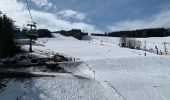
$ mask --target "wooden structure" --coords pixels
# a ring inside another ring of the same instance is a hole
[[[49,73],[50,74],[46,73],[42,73],[44,72],[39,73],[33,72],[25,72],[11,71],[0,71],[0,76],[1,80],[3,78],[25,78],[38,77],[55,77],[55,75],[53,75]]]

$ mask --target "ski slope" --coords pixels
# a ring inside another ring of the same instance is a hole
[[[48,42],[46,44],[45,42],[45,47],[38,46],[34,46],[34,49],[37,50],[42,50],[51,52],[55,52],[62,53],[73,56],[74,57],[79,58],[82,60],[89,60],[98,59],[115,58],[123,57],[140,56],[144,56],[144,51],[128,49],[129,48],[120,48],[117,43],[119,41],[115,40],[120,38],[114,38],[115,43],[111,42],[103,42],[102,45],[100,40],[93,37],[92,38],[94,39],[90,40],[78,40],[71,37],[65,37],[58,34],[55,34],[56,38],[50,38]],[[156,54],[148,53],[146,54],[149,56],[156,56]],[[40,39],[37,41],[42,41],[47,39]],[[27,45],[26,47],[28,47]]]
[[[155,47],[156,45],[159,51],[161,50],[163,53],[165,50],[165,46],[166,46],[167,51],[170,50],[170,37],[151,37],[149,38],[135,38],[135,39],[140,41],[141,43],[141,48],[144,48],[145,45],[147,47],[145,48],[149,50],[152,49],[156,51]],[[103,37],[93,36],[93,38],[99,40],[99,41],[103,41],[105,43],[111,43],[118,44],[120,39],[121,38],[111,37]],[[166,44],[164,47],[164,44],[163,43],[165,42]]]
[[[26,100],[34,99],[39,100],[103,100],[169,100],[170,96],[168,95],[170,91],[169,84],[170,86],[170,66],[170,57],[162,55],[157,55],[153,53],[146,52],[146,56],[144,56],[145,51],[138,50],[125,48],[120,48],[118,45],[119,38],[109,37],[94,37],[96,36],[88,37],[84,37],[85,40],[78,40],[71,37],[65,37],[55,33],[55,38],[46,38],[38,39],[38,43],[42,44],[44,41],[48,40],[48,42],[44,43],[43,46],[33,46],[33,50],[40,51],[43,53],[61,53],[80,60],[74,62],[63,65],[68,73],[60,75],[55,78],[43,78],[28,80],[25,82],[13,80],[8,83],[6,88],[0,93],[0,97],[4,100],[10,100],[13,98],[20,98]],[[163,41],[170,42],[169,36],[164,38],[138,38],[138,40],[147,41],[147,46],[152,48],[156,45],[163,50],[162,43]],[[11,94],[11,89],[17,90],[14,95],[10,96],[5,96]],[[28,44],[22,47],[28,50]],[[155,45],[151,44],[155,41]],[[169,48],[168,44],[166,48]],[[28,83],[28,85],[24,85]]]
[[[100,78],[107,80],[113,87],[117,89],[122,96],[126,98],[126,100],[169,100],[170,96],[169,94],[170,90],[170,69],[169,64],[170,66],[170,57],[146,57],[148,58],[143,57],[139,58],[140,57],[133,57],[129,58],[123,58],[99,60],[87,61],[88,67],[89,67],[93,70],[95,70],[96,74],[101,76]]]
[[[6,86],[2,92],[1,90],[0,96],[0,100],[111,100],[111,98],[108,98],[106,90],[101,86],[94,81],[90,80],[90,79],[74,77],[70,75],[71,76],[58,76],[55,78],[45,78],[27,79],[10,80],[7,84],[7,88]]]
[[[118,100],[124,100],[120,95],[109,86],[105,83],[96,81],[90,76],[86,73],[91,73],[91,71],[86,67],[84,63],[80,62],[76,62],[78,63],[73,63],[68,65],[67,63],[63,63],[67,65],[65,65],[65,69],[67,73],[49,73],[33,72],[37,74],[52,75],[56,77],[37,78],[25,79],[6,79],[6,87],[2,88],[0,91],[0,100],[50,100],[113,100],[111,99]]]

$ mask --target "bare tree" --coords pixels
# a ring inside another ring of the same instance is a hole
[[[121,48],[122,47],[127,47],[133,49],[141,49],[141,45],[142,45],[141,41],[137,40],[134,38],[128,38],[128,39],[125,37],[121,37],[119,43]]]
[[[126,41],[127,43],[126,38],[124,35],[122,38],[121,36],[119,43],[121,48],[122,47],[126,47]]]

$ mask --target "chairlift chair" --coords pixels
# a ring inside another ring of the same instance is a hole
[[[27,37],[32,39],[35,40],[38,38],[37,34],[37,30],[30,30],[26,32],[26,35]]]

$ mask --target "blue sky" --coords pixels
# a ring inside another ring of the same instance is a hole
[[[52,30],[58,30],[63,29],[68,30],[72,28],[79,28],[83,30],[83,31],[92,32],[104,32],[124,30],[130,30],[143,28],[158,27],[170,27],[169,22],[170,24],[170,10],[170,0],[28,0],[31,10],[32,14],[33,12],[33,17],[36,22],[39,23],[40,28],[48,28]],[[0,3],[3,12],[7,13],[7,15],[13,16],[10,11],[13,7],[11,6],[13,6],[19,10],[15,10],[16,13],[20,13],[22,12],[25,14],[19,14],[19,19],[16,20],[24,23],[23,19],[24,20],[29,20],[29,18],[24,18],[29,13],[26,13],[27,8],[26,10],[25,0],[1,0]],[[10,9],[4,6],[5,2],[10,2],[11,4],[12,5],[8,4],[8,6],[12,8]],[[44,15],[44,18],[39,15]],[[13,17],[11,17],[16,19],[17,16]],[[44,22],[48,21],[48,23]],[[50,20],[51,17],[51,22]]]

